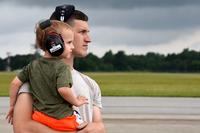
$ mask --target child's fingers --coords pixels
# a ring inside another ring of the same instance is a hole
[[[6,120],[9,120],[10,118],[10,111],[6,116]]]
[[[13,122],[13,116],[12,112],[9,112],[6,116],[6,121],[7,119],[8,123],[12,124]]]
[[[83,100],[89,100],[84,96],[78,96],[78,99]]]

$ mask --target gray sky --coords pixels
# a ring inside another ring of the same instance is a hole
[[[35,37],[34,30],[35,23],[42,19],[48,18],[54,10],[56,5],[67,4],[74,4],[76,8],[83,11],[89,16],[90,32],[92,42],[90,45],[89,51],[100,57],[107,51],[111,49],[114,53],[120,50],[124,50],[128,54],[145,54],[148,52],[155,52],[163,54],[174,53],[179,53],[185,48],[193,49],[199,51],[200,49],[200,0],[122,0],[107,0],[104,2],[97,0],[22,0],[0,0],[0,16],[1,20],[0,29],[0,57],[5,58],[7,52],[11,52],[11,55],[33,53],[34,49],[31,46],[34,42]]]

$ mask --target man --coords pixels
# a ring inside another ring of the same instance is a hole
[[[72,57],[63,61],[71,67],[72,76],[73,84],[74,82],[73,88],[75,95],[82,95],[88,97],[89,104],[84,106],[80,108],[76,108],[80,113],[84,120],[90,123],[82,130],[77,133],[104,133],[105,131],[104,126],[101,115],[101,95],[99,87],[96,82],[87,76],[73,69],[74,61],[74,57],[85,57],[87,54],[88,45],[91,41],[89,34],[88,18],[85,14],[80,11],[76,10],[73,12],[73,6],[67,5],[63,5],[57,7],[54,13],[52,14],[51,19],[60,20],[66,22],[71,25],[74,32],[74,46],[73,53]],[[32,99],[29,93],[20,93],[15,106],[13,123],[14,125],[14,132],[17,133],[59,133],[59,131],[55,131],[41,124],[36,122],[31,119],[32,109]],[[27,84],[23,86],[27,90]],[[70,10],[72,13],[68,14]],[[21,92],[26,92],[25,90]]]

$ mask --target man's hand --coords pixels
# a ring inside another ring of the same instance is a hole
[[[8,123],[13,124],[13,116],[14,110],[14,106],[11,106],[6,116],[6,120],[8,120]]]
[[[106,133],[105,130],[104,126],[102,122],[92,122],[94,123],[89,123],[85,128],[77,132],[78,133]]]

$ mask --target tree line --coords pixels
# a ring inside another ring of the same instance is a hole
[[[176,53],[165,55],[161,54],[152,52],[150,52],[144,55],[136,55],[134,54],[128,55],[123,51],[119,51],[115,54],[110,50],[103,55],[104,56],[100,58],[92,53],[89,53],[86,58],[79,58],[75,59],[75,63],[74,65],[77,70],[84,71],[103,71],[107,72],[122,71],[143,71],[164,72],[200,72],[200,51],[196,51],[187,49],[184,49],[181,53],[175,54]],[[27,55],[18,55],[9,57],[10,59],[10,66],[11,70],[14,70],[21,69],[31,61],[39,57],[34,54],[29,54]],[[0,58],[0,70],[2,71],[6,70],[6,65],[7,67],[8,62],[7,58],[3,59]]]

